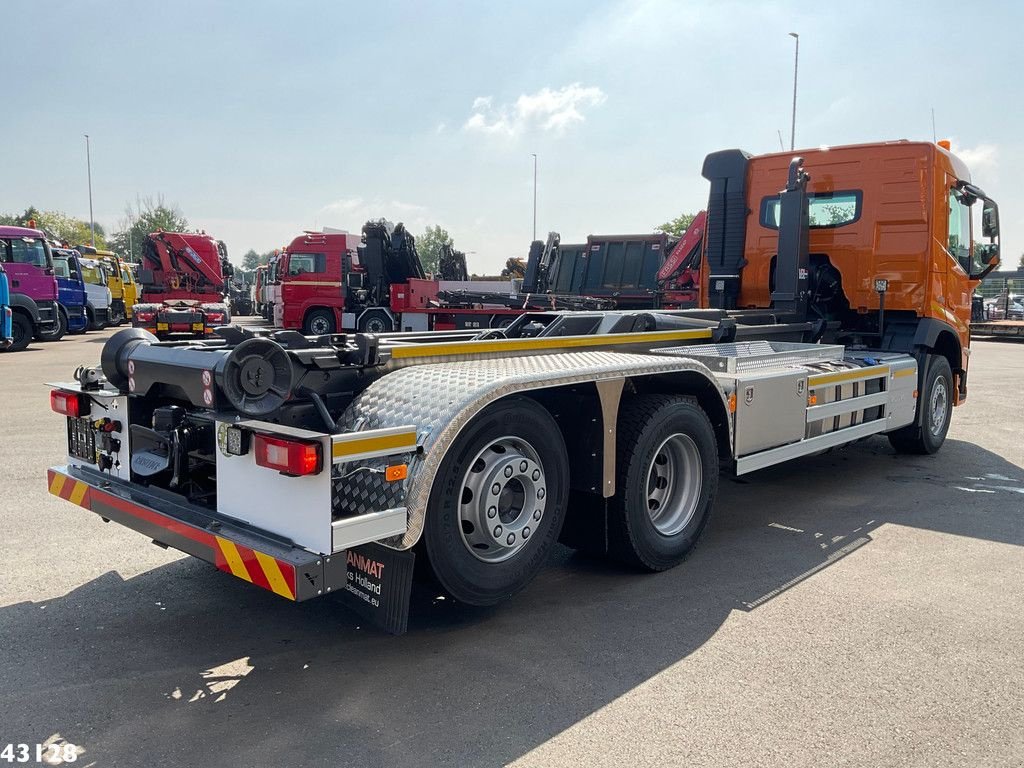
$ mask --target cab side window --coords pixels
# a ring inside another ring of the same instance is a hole
[[[952,257],[956,259],[962,268],[969,273],[971,266],[971,208],[963,203],[959,191],[951,188],[949,195],[949,206],[948,251]]]

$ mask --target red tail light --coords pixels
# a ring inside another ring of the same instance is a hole
[[[287,474],[300,476],[318,474],[323,466],[320,443],[274,437],[258,434],[254,438],[255,458],[257,465],[277,470]]]
[[[138,323],[151,323],[155,321],[156,317],[156,313],[151,311],[140,311],[136,310],[134,313],[135,319]]]
[[[52,390],[50,394],[51,409],[55,412],[72,418],[76,418],[88,414],[88,401],[78,394],[57,390]]]
[[[206,312],[206,323],[209,325],[214,325],[223,323],[225,319],[225,314],[218,312]]]

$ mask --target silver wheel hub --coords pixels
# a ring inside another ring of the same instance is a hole
[[[313,318],[311,325],[311,329],[315,335],[322,335],[328,333],[328,322],[322,317]]]
[[[528,543],[544,516],[547,500],[546,480],[538,454],[530,444],[520,438],[508,436],[491,441],[477,454],[463,478],[460,500],[460,532],[463,543],[476,558],[487,563],[501,562],[515,555]]]
[[[948,399],[948,393],[945,379],[939,378],[934,383],[930,399],[929,416],[929,426],[931,434],[938,436],[942,431],[945,424]]]
[[[677,433],[666,438],[654,453],[648,469],[645,500],[648,514],[656,530],[662,535],[671,536],[683,530],[693,518],[696,512],[702,490],[702,461],[695,442],[685,434]]]

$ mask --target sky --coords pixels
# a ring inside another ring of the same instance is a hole
[[[789,147],[795,41],[788,32],[800,33],[796,148],[896,139],[931,140],[933,107],[938,138],[949,138],[980,186],[1000,203],[1004,266],[1015,266],[1024,247],[1024,132],[1021,125],[1024,3],[915,3],[699,2],[643,0],[632,2],[260,2],[72,2],[0,0],[5,29],[0,46],[4,104],[0,126],[0,212],[18,212],[30,205],[89,218],[85,139],[90,134],[95,219],[110,231],[123,222],[127,205],[140,198],[159,198],[178,207],[193,226],[223,239],[236,262],[249,248],[267,252],[304,231],[328,226],[357,232],[370,217],[401,221],[414,233],[441,224],[467,254],[471,272],[496,273],[510,256],[526,256],[533,233],[534,152],[537,156],[537,235],[558,230],[566,243],[597,233],[647,232],[680,213],[702,209],[709,190],[699,171],[706,153],[734,146],[759,154]]]

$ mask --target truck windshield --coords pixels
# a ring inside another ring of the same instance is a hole
[[[51,267],[52,261],[48,249],[43,240],[34,238],[10,238],[10,262],[26,264],[42,268]]]
[[[106,285],[106,277],[101,267],[87,265],[83,263],[82,268],[83,280],[87,283],[98,285]]]

